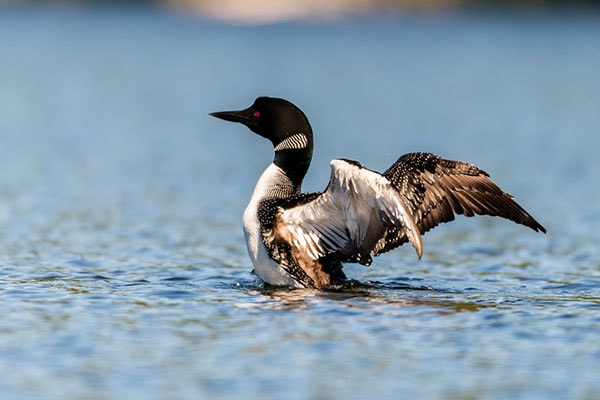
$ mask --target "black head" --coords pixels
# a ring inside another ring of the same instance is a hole
[[[224,120],[241,123],[257,134],[270,140],[276,148],[280,144],[285,140],[297,134],[303,134],[306,138],[307,142],[306,147],[312,148],[312,130],[307,118],[301,110],[292,103],[284,99],[267,97],[258,97],[249,108],[243,110],[218,112],[211,113],[210,115]]]

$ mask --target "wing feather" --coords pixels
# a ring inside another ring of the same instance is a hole
[[[547,232],[544,228],[508,194],[504,192],[491,180],[486,172],[466,162],[446,160],[429,153],[410,153],[401,157],[383,174],[399,192],[422,234],[441,223],[454,220],[456,213],[467,216],[482,215],[499,216],[527,226],[536,231]],[[408,239],[402,230],[389,228],[374,248],[373,254],[377,255],[406,243]]]
[[[422,253],[422,245],[419,229],[406,205],[402,200],[399,193],[381,174],[367,169],[353,161],[339,159],[331,161],[331,174],[328,186],[324,193],[309,202],[281,210],[276,223],[276,230],[294,246],[305,250],[312,259],[316,260],[335,253],[340,255],[343,261],[356,261],[368,264],[370,260],[370,254],[374,247],[391,226],[403,231],[407,240],[412,243],[420,257]]]
[[[459,214],[467,216],[481,215],[500,216],[539,231],[546,232],[544,228],[515,201],[512,196],[504,192],[491,180],[486,172],[468,163],[446,160],[429,153],[410,153],[400,157],[383,175],[365,168],[355,161],[339,159],[331,161],[331,177],[325,192],[309,195],[298,202],[280,203],[274,226],[276,233],[292,246],[304,251],[312,260],[319,260],[332,255],[338,260],[344,262],[359,262],[366,265],[370,264],[372,255],[376,256],[408,242],[416,249],[418,256],[422,255],[421,235],[443,222],[451,221]]]

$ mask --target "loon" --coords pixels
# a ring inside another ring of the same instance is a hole
[[[508,194],[502,191],[483,170],[467,162],[447,160],[430,153],[411,153],[403,155],[382,174],[368,169],[356,161],[341,158],[330,161],[331,173],[329,183],[323,192],[301,193],[301,184],[310,164],[313,153],[313,132],[307,117],[298,107],[285,99],[270,97],[258,97],[250,107],[243,110],[215,112],[209,115],[220,119],[243,124],[255,133],[271,141],[274,148],[274,159],[259,178],[243,217],[244,234],[255,274],[267,285],[322,289],[342,285],[348,280],[343,270],[343,263],[359,263],[366,266],[371,264],[372,258],[408,242],[414,247],[420,260],[423,252],[422,235],[439,224],[454,220],[455,214],[499,216],[544,233],[545,229]]]

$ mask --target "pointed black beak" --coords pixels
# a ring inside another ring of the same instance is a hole
[[[243,111],[247,110],[242,110],[240,111],[229,111],[215,112],[208,114],[214,117],[224,120],[232,122],[236,122],[246,124],[251,121],[251,118]]]
[[[232,122],[236,122],[245,125],[251,129],[255,128],[257,125],[257,117],[253,115],[254,111],[253,106],[243,110],[233,111],[229,111],[215,112],[208,114],[214,117],[224,120]]]
[[[259,131],[259,114],[256,110],[253,103],[253,105],[243,110],[214,112],[209,114],[214,117],[227,121],[240,123],[244,125],[254,132],[260,135]]]

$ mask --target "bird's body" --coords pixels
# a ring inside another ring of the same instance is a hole
[[[243,218],[244,231],[250,257],[257,275],[267,284],[279,286],[309,287],[322,288],[342,284],[346,279],[342,264],[348,262],[370,265],[372,257],[393,249],[407,242],[412,244],[420,258],[422,254],[421,235],[441,223],[453,220],[455,214],[500,216],[545,233],[544,228],[507,194],[502,191],[489,177],[487,173],[468,163],[446,160],[429,153],[409,153],[399,158],[388,170],[381,174],[366,168],[356,161],[337,159],[330,162],[331,174],[328,186],[322,193],[301,193],[301,184],[310,164],[313,148],[312,130],[306,116],[295,105],[283,99],[260,97],[247,110],[212,113],[215,117],[243,124],[273,143],[275,154],[273,162],[259,178]]]
[[[259,211],[262,202],[277,197],[270,197],[269,194],[270,187],[275,186],[274,182],[286,179],[283,170],[272,163],[264,172],[259,179],[255,187],[252,197],[243,214],[243,223],[244,231],[248,252],[255,269],[256,274],[264,281],[274,285],[281,286],[294,285],[294,280],[286,271],[279,267],[277,262],[271,258],[263,242],[262,224],[259,219]],[[286,191],[282,194],[291,197],[296,194],[292,191]]]

